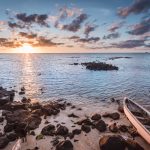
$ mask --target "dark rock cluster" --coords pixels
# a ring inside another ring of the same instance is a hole
[[[42,104],[44,103],[31,103],[31,100],[24,97],[23,98],[20,102],[13,101],[14,95],[14,91],[8,91],[4,88],[0,88],[0,110],[2,110],[2,117],[0,117],[0,122],[3,122],[5,117],[7,123],[4,127],[4,134],[1,134],[0,139],[0,148],[4,148],[8,143],[17,139],[17,138],[21,138],[26,136],[28,132],[37,128],[38,128],[41,123],[41,116],[47,116],[56,115],[62,110],[66,109],[66,102],[58,102],[52,101]],[[44,127],[41,132],[44,135],[53,135],[53,131],[55,128],[55,126],[49,125],[45,127]],[[68,129],[64,127],[60,126],[57,130],[57,134],[59,135],[68,134]],[[22,87],[21,92],[25,91],[24,87],[23,89]]]
[[[104,70],[102,71],[114,70],[118,70],[119,68],[118,67],[111,64],[107,64],[103,62],[85,62],[87,63],[82,63],[80,64],[86,67],[86,69],[97,71],[101,71]]]
[[[144,150],[138,143],[130,139],[125,140],[122,136],[118,135],[105,135],[107,136],[103,136],[100,140],[99,142],[100,148],[102,150]]]

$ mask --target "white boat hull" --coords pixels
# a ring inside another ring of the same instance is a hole
[[[126,104],[126,100],[128,99],[124,99],[124,112],[127,117],[129,120],[137,130],[137,131],[150,145],[150,131],[146,129],[142,123],[134,116],[128,108]],[[132,102],[145,111],[145,109],[134,102],[132,100]]]

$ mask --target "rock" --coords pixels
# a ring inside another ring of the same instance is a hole
[[[42,116],[43,114],[42,110],[40,109],[36,109],[31,112],[33,114],[39,115],[37,116]]]
[[[11,132],[14,128],[14,124],[9,124],[9,123],[5,125],[4,128],[4,132],[6,133],[7,132]]]
[[[43,105],[42,108],[43,113],[47,116],[56,115],[60,112],[60,108],[62,107],[61,103],[60,105],[57,103],[50,103]]]
[[[21,91],[25,91],[25,87],[21,87],[20,91],[21,89]]]
[[[2,112],[2,116],[7,116],[11,114],[12,114],[12,112],[7,110],[3,110]]]
[[[0,149],[4,148],[8,145],[9,141],[7,137],[6,136],[2,136],[1,138],[0,136]]]
[[[21,101],[23,103],[30,103],[31,101],[31,99],[24,97],[23,97]]]
[[[72,113],[68,115],[68,117],[79,118],[79,116],[78,116],[73,113]]]
[[[59,142],[59,137],[57,137],[55,138],[50,142],[54,145],[52,146],[56,146]]]
[[[70,109],[75,109],[77,107],[74,105],[70,107],[72,108]]]
[[[139,136],[138,132],[137,131],[133,126],[129,126],[128,129],[129,134],[133,137]]]
[[[76,122],[76,124],[81,125],[83,124],[88,125],[93,125],[91,121],[89,120],[91,119],[85,118],[87,119],[78,120],[80,121]]]
[[[102,115],[104,118],[109,117],[114,120],[116,120],[120,119],[120,114],[116,112],[112,113],[105,113]]]
[[[31,131],[30,134],[31,135],[35,136],[35,131]]]
[[[36,148],[35,146],[33,150],[39,150],[39,147],[36,146]]]
[[[78,142],[80,140],[74,139],[74,142]]]
[[[73,65],[79,65],[79,63],[72,63],[74,64],[70,64]]]
[[[68,129],[67,127],[60,125],[59,125],[56,131],[57,136],[58,135],[62,135],[63,136],[67,135],[69,130]]]
[[[115,102],[115,98],[111,98],[111,102]]]
[[[2,109],[4,110],[15,111],[19,109],[23,109],[26,110],[26,105],[20,102],[15,102],[17,101],[9,103],[8,103],[4,105],[3,105]]]
[[[66,105],[68,106],[72,106],[72,104],[68,102]]]
[[[28,128],[29,130],[33,130],[37,128],[38,128],[41,123],[42,118],[41,120],[40,116],[31,116],[26,119],[25,120],[28,124]]]
[[[77,110],[81,111],[83,109],[81,108],[77,108]]]
[[[114,119],[112,120],[116,120],[120,119],[120,114],[116,112],[115,113],[111,113],[110,116],[110,118]]]
[[[118,111],[121,113],[125,113],[124,112],[123,106],[119,105],[118,107]]]
[[[104,136],[100,139],[99,144],[101,150],[125,150],[126,146],[126,142],[125,141],[121,136],[117,135],[108,135],[106,136],[107,135]]]
[[[21,122],[17,122],[19,123],[15,123],[14,128],[15,133],[19,136],[17,137],[25,137],[27,134],[27,123]]]
[[[110,113],[105,112],[105,113],[101,116],[105,118],[110,117]]]
[[[56,150],[73,150],[73,144],[70,142],[72,141],[66,140],[64,141],[58,142],[60,143],[56,146]]]
[[[48,122],[46,119],[45,124],[49,124],[49,120]]]
[[[96,122],[95,127],[98,131],[102,132],[106,131],[107,127],[105,122],[102,120],[98,120],[100,121]]]
[[[89,133],[91,130],[90,126],[86,125],[82,125],[81,128],[81,130],[87,133]]]
[[[144,148],[139,145],[136,141],[129,139],[126,140],[126,141],[128,149],[129,150],[144,150]]]
[[[11,141],[15,141],[18,137],[16,133],[12,132],[10,133],[8,133],[7,136],[8,140]]]
[[[118,128],[116,123],[114,123],[109,126],[109,130],[114,133],[118,132]]]
[[[21,91],[20,90],[19,95],[24,95],[25,93],[25,91]]]
[[[97,121],[101,119],[101,115],[96,113],[97,114],[92,115],[91,119]]]
[[[119,128],[120,131],[123,132],[127,132],[128,131],[128,127],[125,125],[120,125]]]
[[[102,70],[106,71],[111,70],[116,70],[120,69],[116,66],[110,65],[112,64],[107,64],[103,62],[87,62],[85,63],[81,63],[81,65],[86,66],[86,69],[97,71],[101,71]]]
[[[46,126],[42,129],[41,134],[46,135],[48,135],[53,136],[55,133],[55,126],[50,124],[51,125],[49,125]]]
[[[37,103],[33,103],[28,107],[31,108],[33,110],[38,109],[42,109],[42,107],[40,103],[36,102]]]
[[[0,123],[4,121],[4,118],[2,117],[0,117]]]
[[[74,137],[74,135],[71,131],[69,134],[68,132],[68,137],[71,139],[75,138]]]
[[[8,91],[9,93],[10,101],[13,101],[14,100],[15,92],[13,89],[12,91]]]
[[[10,102],[10,100],[9,96],[5,96],[7,97],[0,97],[0,106],[2,106],[9,102]]]
[[[73,135],[77,135],[81,134],[81,130],[79,129],[75,129],[72,131]]]

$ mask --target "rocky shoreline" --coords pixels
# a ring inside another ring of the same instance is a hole
[[[50,149],[59,150],[99,150],[126,150],[124,149],[133,150],[148,150],[147,148],[148,146],[138,134],[135,129],[125,118],[122,107],[119,102],[112,98],[109,106],[101,107],[96,107],[79,105],[75,105],[63,99],[58,99],[57,101],[37,102],[33,102],[30,99],[23,97],[22,100],[17,102],[13,100],[15,95],[15,90],[9,91],[1,87],[0,90],[0,108],[1,112],[0,119],[0,149],[11,150],[18,138],[23,138],[27,137],[27,141],[22,144],[22,150],[33,150],[42,149],[46,150]],[[25,93],[25,89],[22,88],[21,91]]]

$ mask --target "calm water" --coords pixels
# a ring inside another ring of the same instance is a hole
[[[19,90],[21,86],[25,86],[26,90],[27,90],[26,94],[28,97],[43,100],[51,99],[56,98],[66,98],[73,101],[92,103],[109,100],[111,97],[120,98],[127,96],[136,100],[146,106],[150,105],[150,54],[0,54],[0,85],[6,87],[16,86],[15,89]],[[119,71],[90,71],[79,65],[78,66],[70,65],[72,63],[79,62],[85,62],[87,61],[101,61],[113,64],[119,66]],[[126,56],[133,57],[130,59],[123,59],[109,60],[108,57],[115,57],[117,56]],[[40,92],[42,87],[43,92],[44,93]]]

